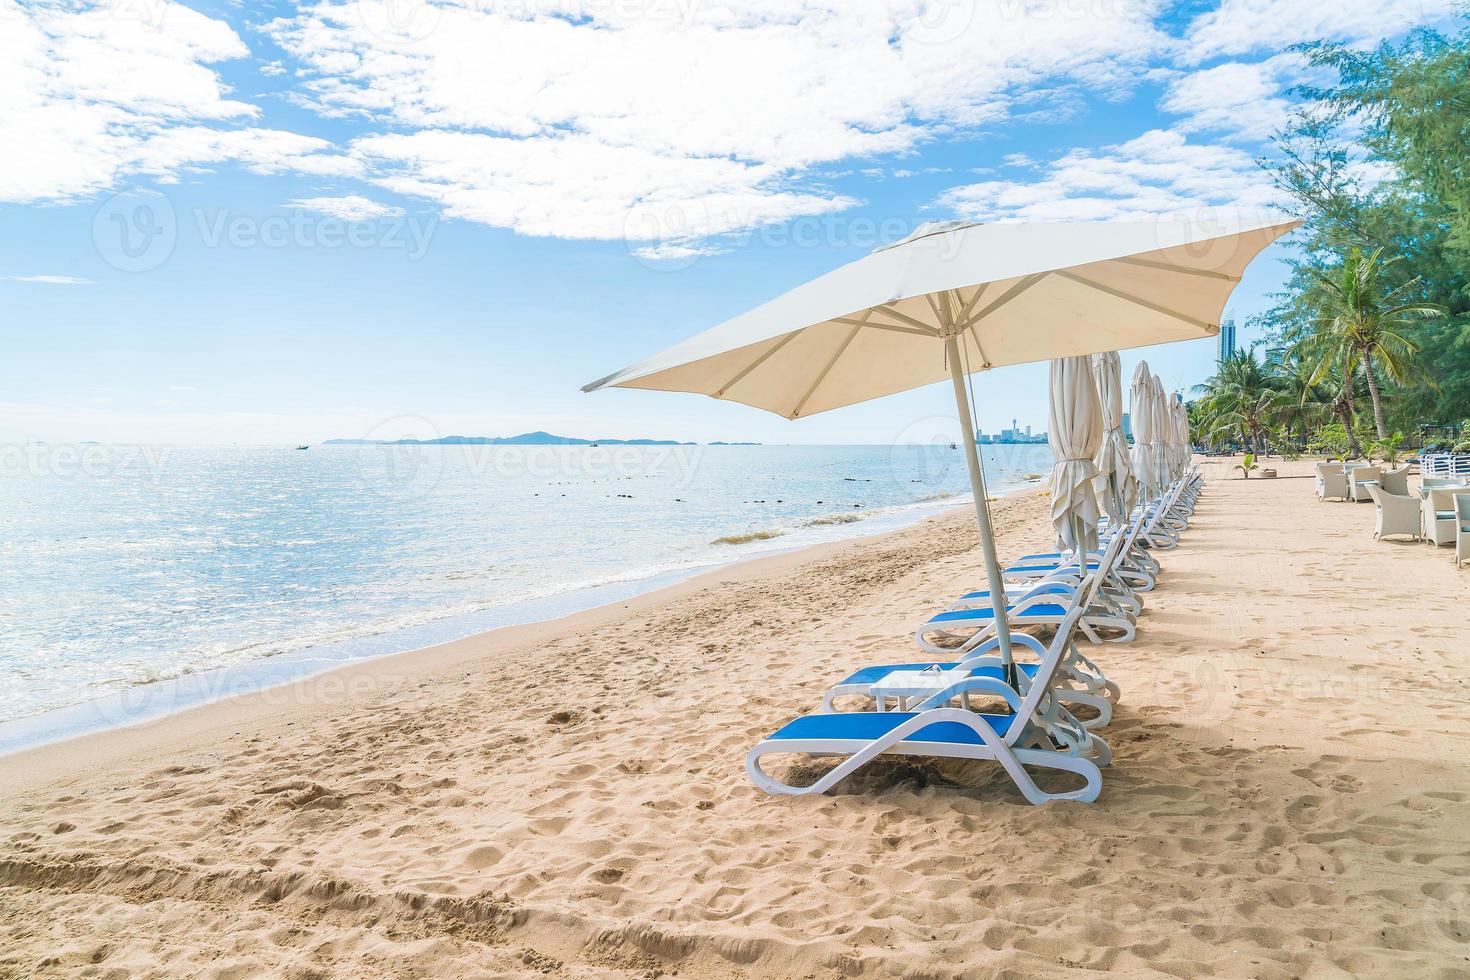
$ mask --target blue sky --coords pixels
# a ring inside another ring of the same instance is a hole
[[[1290,43],[1322,37],[1360,45],[1445,20],[1452,3],[1286,0],[1175,4],[1114,0],[809,0],[515,0],[433,4],[418,0],[233,5],[124,0],[93,6],[0,3],[0,299],[9,372],[0,401],[0,440],[287,443],[336,437],[506,433],[542,428],[567,434],[808,442],[888,442],[953,412],[942,385],[794,422],[694,395],[577,391],[584,384],[936,219],[1021,220],[1100,219],[1272,204],[1275,195],[1254,161],[1292,107],[1288,88],[1305,77]],[[978,386],[980,425],[1045,424],[1044,365],[992,371]],[[1202,341],[1140,352],[1171,389],[1192,386],[1211,371],[1215,345]],[[1240,321],[1264,307],[1282,275],[1280,245],[1256,261],[1229,310]]]

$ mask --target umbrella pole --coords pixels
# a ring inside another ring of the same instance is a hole
[[[948,359],[974,499],[976,513],[1005,681],[1014,689],[1019,689],[1011,647],[1005,586],[995,547],[993,533],[989,519],[983,471],[979,457],[972,420],[968,405],[957,337],[951,336],[945,340]]]

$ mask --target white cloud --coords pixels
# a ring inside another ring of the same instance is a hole
[[[710,0],[698,3],[652,0],[642,6],[593,0],[527,0],[510,8],[480,4],[419,5],[392,23],[378,0],[325,0],[264,28],[299,63],[297,97],[323,115],[356,117],[394,132],[357,139],[351,148],[372,181],[397,193],[433,199],[447,214],[528,234],[580,238],[625,238],[685,246],[691,240],[801,215],[828,213],[855,203],[811,181],[813,169],[832,162],[911,150],[933,136],[1000,120],[1018,99],[1027,112],[1046,113],[1050,103],[1074,100],[1078,91],[1125,92],[1148,59],[1175,43],[1154,26],[1155,0],[1031,0],[1022,4],[975,0]]]
[[[962,216],[978,220],[1082,220],[1136,218],[1185,213],[1222,206],[1258,209],[1277,204],[1275,189],[1249,153],[1229,146],[1190,144],[1182,133],[1156,129],[1124,143],[1095,149],[1076,149],[1042,167],[1038,179],[1027,181],[990,180],[951,189],[936,202]]]
[[[287,206],[312,211],[345,221],[353,222],[371,220],[388,217],[401,217],[404,213],[404,209],[383,204],[358,195],[347,195],[338,197],[317,197],[292,200]]]
[[[1437,22],[1456,15],[1461,0],[1262,0],[1223,0],[1217,8],[1193,19],[1186,32],[1185,60],[1196,63],[1214,57],[1239,55],[1265,51],[1279,51],[1294,43],[1318,40],[1340,41],[1355,44],[1373,43],[1419,25]]]
[[[683,243],[802,215],[821,214],[856,204],[843,196],[806,193],[782,188],[780,177],[770,169],[721,158],[681,157],[635,148],[616,148],[586,136],[515,139],[472,133],[429,130],[410,134],[367,137],[354,142],[353,151],[371,165],[375,182],[396,193],[435,200],[447,216],[515,230],[523,234],[566,238]]]
[[[96,282],[90,279],[64,275],[37,274],[35,275],[22,275],[3,277],[10,281],[52,285],[92,285]]]
[[[0,153],[0,201],[72,200],[108,189],[127,176],[140,173],[171,181],[183,168],[238,162],[262,174],[297,168],[312,173],[351,174],[357,165],[332,153],[328,141],[257,127],[232,128],[257,118],[257,108],[231,98],[210,64],[246,56],[249,49],[228,25],[168,0],[117,0],[112,4],[81,6],[47,0],[21,5],[12,0],[0,0]]]
[[[722,249],[716,246],[679,244],[659,244],[661,245],[645,246],[635,249],[633,254],[641,259],[656,262],[687,260],[720,253]]]
[[[1287,53],[1254,63],[1233,61],[1177,76],[1170,83],[1158,106],[1164,111],[1185,116],[1175,127],[1184,132],[1212,132],[1237,141],[1263,141],[1284,126],[1297,103],[1287,98],[1284,90],[1304,80],[1305,67],[1299,54]]]

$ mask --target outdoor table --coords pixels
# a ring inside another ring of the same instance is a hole
[[[878,712],[887,710],[887,699],[892,698],[896,700],[899,710],[906,710],[909,704],[922,701],[970,677],[972,672],[965,670],[941,670],[936,667],[922,670],[892,671],[870,686],[869,694],[874,698]],[[961,694],[962,699],[968,708],[968,696]]]

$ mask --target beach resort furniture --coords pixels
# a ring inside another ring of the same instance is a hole
[[[871,699],[877,710],[884,710],[888,698],[898,698],[901,710],[907,710],[909,701],[930,699],[937,692],[948,687],[960,674],[1002,678],[1001,665],[994,652],[999,644],[994,636],[972,649],[962,660],[881,665],[864,668],[849,675],[828,690],[822,700],[822,711],[835,711],[836,698],[855,696]],[[1098,715],[1081,723],[1090,730],[1107,726],[1120,693],[1118,686],[1107,678],[1100,667],[1087,658],[1076,645],[1076,629],[1059,629],[1047,646],[1028,633],[1012,633],[1014,642],[1035,654],[1038,661],[1017,663],[1018,669],[1028,682],[1035,676],[1047,654],[1059,645],[1064,647],[1056,674],[1057,695],[1064,703],[1092,707]],[[961,695],[962,704],[969,708],[968,697]]]
[[[1377,521],[1374,537],[1380,539],[1387,535],[1409,534],[1417,541],[1422,532],[1422,518],[1420,501],[1412,497],[1388,492],[1380,484],[1368,485],[1368,490],[1377,507]]]
[[[1441,487],[1421,487],[1423,530],[1424,536],[1434,546],[1454,544],[1456,537],[1456,497],[1470,492],[1470,487],[1461,485]]]
[[[1381,471],[1378,467],[1368,466],[1356,466],[1347,471],[1351,499],[1356,502],[1366,502],[1372,499],[1369,493],[1367,483],[1377,484]]]
[[[1421,476],[1428,477],[1458,479],[1461,483],[1470,478],[1470,454],[1433,453],[1421,455]]]
[[[1068,583],[1078,586],[1084,576],[1091,573],[1101,573],[1101,590],[1136,613],[1143,607],[1135,592],[1151,590],[1158,565],[1147,554],[1134,549],[1144,522],[1141,515],[1121,533],[1105,532],[1101,542],[1106,550],[1087,552],[1082,562],[1075,553],[1057,552],[1023,556],[1004,570],[1008,598],[1029,594],[1031,586],[1040,583]],[[987,590],[968,593],[948,608],[956,609],[979,604],[973,600],[990,597]],[[1148,565],[1141,563],[1140,557],[1149,561]]]
[[[1456,515],[1456,563],[1457,569],[1463,567],[1463,563],[1470,560],[1470,492],[1455,495]]]
[[[1008,602],[1006,615],[1010,627],[1032,626],[1057,627],[1074,612],[1079,612],[1077,629],[1093,643],[1130,642],[1136,634],[1135,618],[1104,594],[1101,587],[1105,579],[1102,562],[1089,564],[1089,572],[1080,587],[1065,581],[1046,581],[1038,583],[1020,599]],[[995,612],[988,592],[967,594],[948,609],[931,617],[915,632],[915,641],[924,652],[936,655],[962,655],[990,637],[994,628]]]
[[[1017,687],[991,676],[964,676],[920,702],[913,711],[815,713],[795,719],[755,745],[746,758],[747,773],[756,786],[771,794],[795,795],[825,792],[844,778],[884,754],[995,761],[1003,767],[1029,802],[1037,804],[1053,801],[1093,802],[1101,791],[1101,765],[1107,765],[1111,754],[1103,739],[1088,730],[1062,705],[1054,683],[1066,646],[1053,643],[1034,672],[1019,674]],[[793,786],[773,778],[760,766],[763,757],[774,754],[801,754],[846,757],[809,786]],[[1085,781],[1082,787],[1068,791],[1046,793],[1035,782],[1024,766],[1075,773]],[[956,699],[975,692],[1005,699],[1012,712],[1008,714],[978,713],[948,705]],[[1084,612],[1078,607],[1063,623],[1059,632],[1070,633]]]
[[[1015,584],[1007,583],[1007,599],[1022,597],[1028,593],[1031,585],[1036,582],[1065,583],[1077,586],[1087,572],[1100,572],[1102,576],[1102,592],[1112,601],[1128,611],[1136,618],[1143,605],[1136,592],[1153,589],[1157,565],[1147,555],[1133,550],[1143,521],[1141,516],[1127,527],[1126,535],[1105,534],[1101,542],[1107,550],[1088,552],[1086,569],[1080,567],[1075,554],[1057,552],[1024,556],[1002,573],[1020,580]],[[967,593],[949,609],[984,604],[976,600],[988,599],[989,591]],[[1139,555],[1151,563],[1145,565]]]
[[[1341,463],[1316,463],[1318,495],[1325,500],[1330,498],[1347,499],[1350,494],[1346,473]]]
[[[1005,366],[1199,338],[1221,321],[1227,300],[1253,258],[1302,221],[1224,209],[1205,221],[1098,221],[1019,224],[988,222],[924,223],[910,235],[583,387],[584,392],[613,387],[692,392],[739,402],[795,420],[948,379],[953,392],[983,561],[1008,681],[1017,680],[1010,654],[1004,578],[995,545],[972,413],[974,376]]]
[[[1408,484],[1408,477],[1412,468],[1411,464],[1406,463],[1398,468],[1381,472],[1378,480],[1379,486],[1391,493],[1405,496],[1409,495]]]

